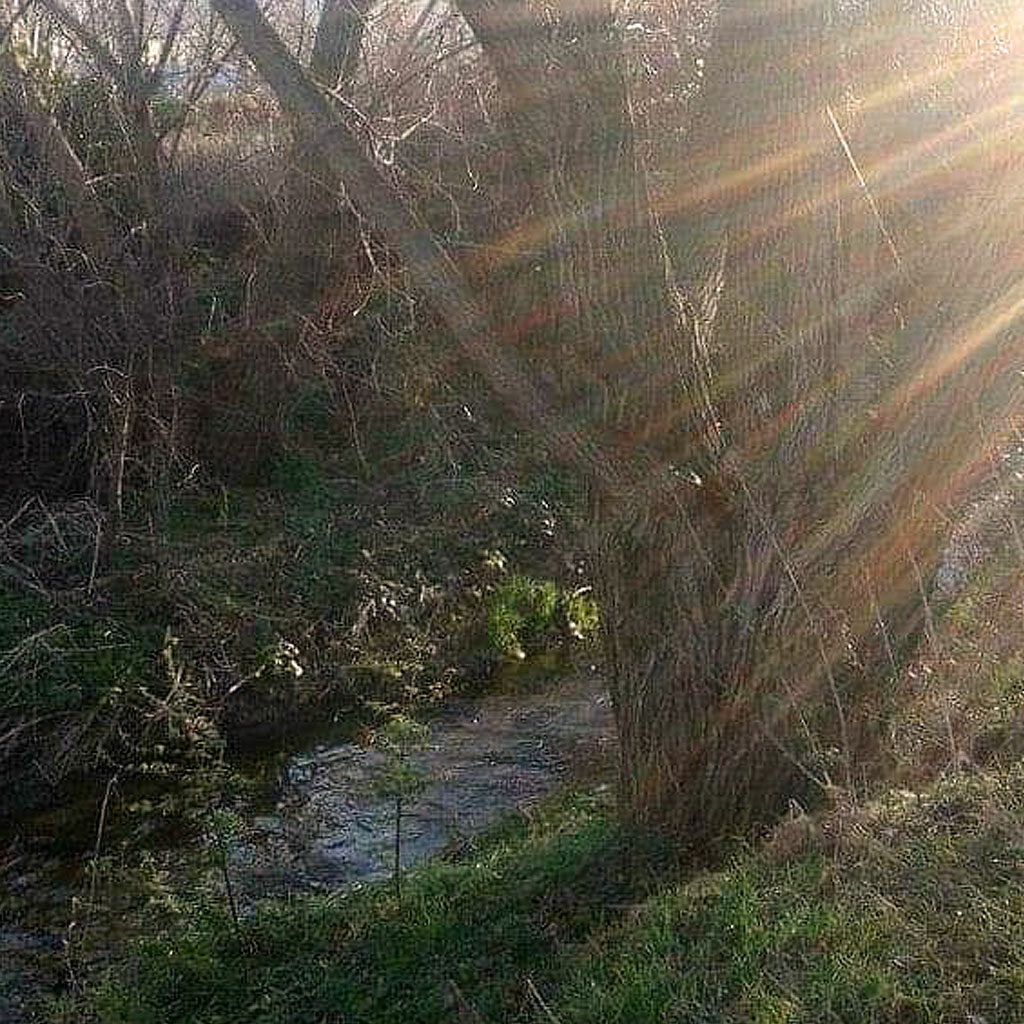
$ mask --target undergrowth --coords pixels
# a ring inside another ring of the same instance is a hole
[[[598,608],[588,586],[565,591],[549,580],[540,580],[520,575],[512,575],[501,582],[491,594],[487,612],[487,638],[493,650],[503,655],[521,660],[530,652],[550,645],[559,639],[596,640],[599,624]]]
[[[497,829],[456,860],[431,864],[408,874],[400,907],[385,887],[261,906],[245,919],[237,938],[222,909],[192,908],[177,927],[140,945],[137,957],[81,1000],[54,1005],[50,1019],[211,1024],[239,1020],[269,1022],[441,1022],[463,1018],[488,1021],[649,1022],[930,1022],[1019,1021],[1024,999],[1024,895],[1018,882],[1024,863],[1024,769],[1018,764],[987,773],[944,778],[919,794],[896,792],[867,807],[789,820],[762,846],[736,849],[720,867],[680,874],[652,847],[644,853],[617,825],[605,790],[560,796],[540,812]]]
[[[520,455],[513,474],[499,424],[483,425],[483,413],[453,412],[460,424],[426,425],[406,409],[404,394],[391,399],[390,419],[378,409],[377,432],[355,450],[348,436],[338,437],[338,414],[320,383],[297,391],[286,418],[283,450],[268,459],[258,480],[196,466],[166,495],[157,521],[150,506],[133,508],[108,564],[97,569],[95,557],[103,516],[87,503],[27,502],[0,536],[16,570],[0,578],[0,761],[46,778],[46,785],[21,787],[30,804],[56,792],[66,776],[102,765],[126,774],[157,756],[145,744],[161,743],[163,760],[175,747],[151,720],[169,700],[167,715],[218,755],[225,741],[247,742],[301,720],[381,699],[409,707],[486,686],[513,649],[561,656],[596,633],[596,613],[579,582],[583,569],[567,541],[575,497],[565,482],[546,471],[524,473]],[[513,595],[522,588],[550,597],[538,617]],[[492,629],[497,607],[512,616],[505,631]],[[108,729],[82,730],[100,712]],[[166,644],[174,643],[174,674],[166,666]],[[445,447],[433,443],[443,427]]]

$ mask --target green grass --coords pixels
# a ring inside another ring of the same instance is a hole
[[[457,863],[440,863],[409,873],[401,908],[384,886],[338,897],[266,905],[246,921],[239,941],[223,913],[206,908],[168,935],[145,942],[132,966],[111,977],[72,1010],[106,1022],[307,1022],[440,1022],[458,1019],[447,997],[453,981],[486,1021],[635,1022],[892,1022],[1024,1021],[1024,769],[1019,767],[945,780],[923,794],[894,793],[869,808],[783,824],[767,844],[735,853],[724,867],[673,881],[673,872],[636,854],[617,828],[607,800],[592,796],[562,797],[531,821],[520,820],[491,835]],[[528,990],[532,983],[548,1010]]]
[[[160,637],[140,623],[126,625],[111,615],[95,614],[81,608],[56,609],[31,592],[20,592],[0,581],[0,719],[13,720],[65,713],[102,704],[110,695],[133,690],[152,671],[159,652]]]
[[[387,886],[330,899],[267,905],[245,922],[243,941],[236,941],[225,913],[207,909],[176,934],[144,944],[134,970],[100,988],[89,1001],[102,1021],[315,1021],[327,1014],[348,1021],[427,1021],[447,1019],[445,993],[448,980],[454,981],[496,1020],[514,1019],[522,1008],[522,983],[527,975],[542,977],[563,937],[605,928],[619,913],[616,908],[632,894],[607,803],[593,797],[568,798],[532,824],[522,820],[497,831],[460,863],[438,863],[409,874],[400,909]]]

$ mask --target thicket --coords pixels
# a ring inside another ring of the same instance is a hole
[[[51,799],[68,774],[172,760],[197,744],[216,760],[228,738],[273,730],[295,714],[318,713],[341,695],[426,700],[482,682],[521,645],[559,647],[594,632],[594,615],[582,598],[585,568],[571,538],[579,496],[576,482],[545,468],[529,440],[497,410],[473,373],[453,360],[444,331],[410,288],[403,268],[364,227],[340,190],[322,181],[214,15],[199,3],[157,10],[153,21],[126,37],[108,12],[49,2],[5,11],[0,106],[0,571],[0,763],[21,779],[17,800]],[[354,42],[361,57],[339,86],[339,98],[393,182],[447,244],[471,253],[516,197],[503,187],[505,157],[496,146],[489,70],[450,11],[428,10],[419,23],[399,5],[384,4]],[[526,637],[504,592],[522,578],[565,590],[561,615]],[[278,22],[312,66],[311,36],[282,11]]]

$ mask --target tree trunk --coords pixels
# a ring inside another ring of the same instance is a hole
[[[622,807],[635,823],[669,829],[687,843],[729,834],[771,815],[807,789],[849,784],[878,739],[881,697],[894,648],[915,635],[923,619],[919,575],[937,555],[941,516],[927,513],[929,462],[908,465],[909,445],[942,445],[934,408],[920,412],[908,401],[921,352],[902,323],[908,259],[873,200],[842,127],[840,48],[828,3],[722,3],[713,60],[697,107],[677,192],[663,206],[664,227],[681,253],[678,279],[672,279],[655,217],[644,206],[616,27],[597,4],[542,25],[529,3],[464,0],[459,5],[490,58],[506,98],[511,142],[520,149],[528,214],[521,234],[545,241],[548,273],[528,285],[521,316],[531,324],[529,358],[554,367],[560,398],[592,436],[613,436],[617,453],[654,452],[683,482],[622,501],[594,488],[595,558],[620,737]],[[930,338],[928,351],[938,355],[949,336]]]
[[[283,309],[308,311],[338,282],[356,273],[363,254],[351,243],[358,226],[342,201],[339,173],[319,151],[316,136],[294,134],[289,172],[278,203],[275,230],[257,290],[255,316],[267,319]],[[375,0],[327,0],[322,9],[307,73],[322,87],[348,99],[358,64],[366,20]],[[338,114],[344,117],[347,112],[339,105]]]
[[[765,424],[818,382],[828,352],[829,317],[820,314],[834,299],[828,259],[833,211],[815,202],[832,179],[821,176],[822,153],[797,157],[754,190],[738,188],[716,197],[712,186],[756,161],[821,138],[824,130],[802,109],[815,85],[794,74],[793,57],[824,41],[818,24],[799,25],[796,9],[770,31],[759,53],[749,53],[748,24],[725,27],[721,94],[707,107],[705,155],[722,163],[693,161],[689,194],[679,196],[692,238],[701,240],[704,258],[684,294],[676,289],[661,232],[644,194],[618,27],[602,4],[567,13],[555,27],[530,22],[530,5],[465,0],[460,4],[504,86],[513,141],[520,150],[534,230],[522,233],[545,242],[547,272],[529,302],[529,357],[553,368],[560,400],[593,436],[611,436],[623,461],[643,451],[677,475],[676,487],[645,488],[625,501],[593,487],[594,555],[621,746],[621,792],[624,811],[635,823],[671,829],[695,840],[734,829],[785,801],[798,768],[788,752],[782,668],[806,639],[809,623],[796,630],[798,602],[775,517],[806,483],[800,462],[786,466],[785,488],[769,471],[781,442],[794,454],[810,430],[810,410],[800,412],[783,438],[766,437]],[[751,346],[766,350],[764,325],[751,317],[747,303],[780,304],[782,321],[805,335],[800,346],[780,344],[771,358],[751,359]],[[731,327],[717,326],[729,338],[729,375],[712,349],[713,297],[724,305],[731,298]],[[742,236],[750,227],[805,203],[812,207],[806,223],[792,222],[765,238]],[[805,260],[822,276],[807,288]],[[731,292],[720,295],[718,275],[725,275]]]
[[[685,844],[732,834],[779,811],[806,788],[805,772],[822,776],[794,729],[801,715],[847,758],[849,741],[823,603],[833,566],[819,554],[812,562],[803,555],[814,528],[828,519],[826,507],[837,477],[833,446],[839,337],[834,231],[843,169],[826,121],[834,64],[822,3],[723,3],[711,65],[688,141],[688,160],[669,227],[682,240],[682,293],[691,332],[681,365],[681,383],[695,420],[676,436],[674,460],[704,481],[683,517],[638,516],[614,535],[603,553],[602,594],[609,619],[609,647],[622,743],[622,787],[626,806],[637,822],[673,830]]]
[[[691,501],[689,522],[640,516],[608,542],[600,567],[621,740],[624,804],[639,822],[669,827],[685,840],[725,835],[780,809],[813,778],[817,788],[849,784],[877,758],[892,657],[921,634],[929,574],[941,555],[947,523],[943,509],[953,507],[987,459],[978,431],[985,421],[999,426],[1015,398],[1010,364],[1019,357],[1021,203],[1012,196],[1020,172],[1019,117],[1011,107],[957,150],[953,172],[962,201],[941,201],[945,229],[915,239],[880,201],[843,127],[839,40],[827,2],[751,2],[722,3],[713,60],[688,143],[690,155],[673,211],[684,262],[683,289],[695,329],[684,377],[691,407],[704,410],[704,431],[686,434],[675,461],[694,468],[724,501],[705,512]],[[902,120],[919,134],[902,137],[902,186],[926,197],[913,156],[933,129],[893,107],[909,104],[892,86],[891,66],[884,65],[866,122]]]
[[[330,89],[347,89],[355,73],[358,61],[367,18],[375,0],[326,0],[322,9],[316,32],[309,69],[314,78]]]

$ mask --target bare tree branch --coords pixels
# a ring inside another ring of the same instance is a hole
[[[98,65],[103,73],[113,84],[124,85],[124,71],[111,50],[105,42],[59,0],[33,0],[37,6],[51,15],[71,37],[77,47]]]
[[[636,491],[640,480],[649,481],[638,490],[649,495],[651,477],[664,482],[667,475],[654,469],[641,451],[632,448],[629,461],[610,458],[604,447],[585,437],[559,413],[553,400],[501,349],[499,332],[471,293],[454,263],[430,232],[404,204],[392,186],[364,152],[360,144],[333,110],[329,101],[307,77],[252,0],[210,0],[273,91],[286,115],[294,122],[298,134],[314,136],[320,151],[343,178],[348,197],[381,238],[402,255],[411,279],[433,305],[464,352],[512,414],[540,438],[555,461],[571,465],[593,481],[602,491],[620,498]]]
[[[9,21],[0,31],[0,47],[6,46],[12,32],[33,2],[35,0],[23,0]]]
[[[7,44],[0,47],[0,72],[9,88],[17,92],[28,135],[33,145],[66,193],[72,216],[80,231],[83,243],[90,257],[99,264],[109,264],[116,251],[112,227],[90,184],[80,160],[55,119],[46,111],[35,90],[35,86],[23,72],[13,52]]]

